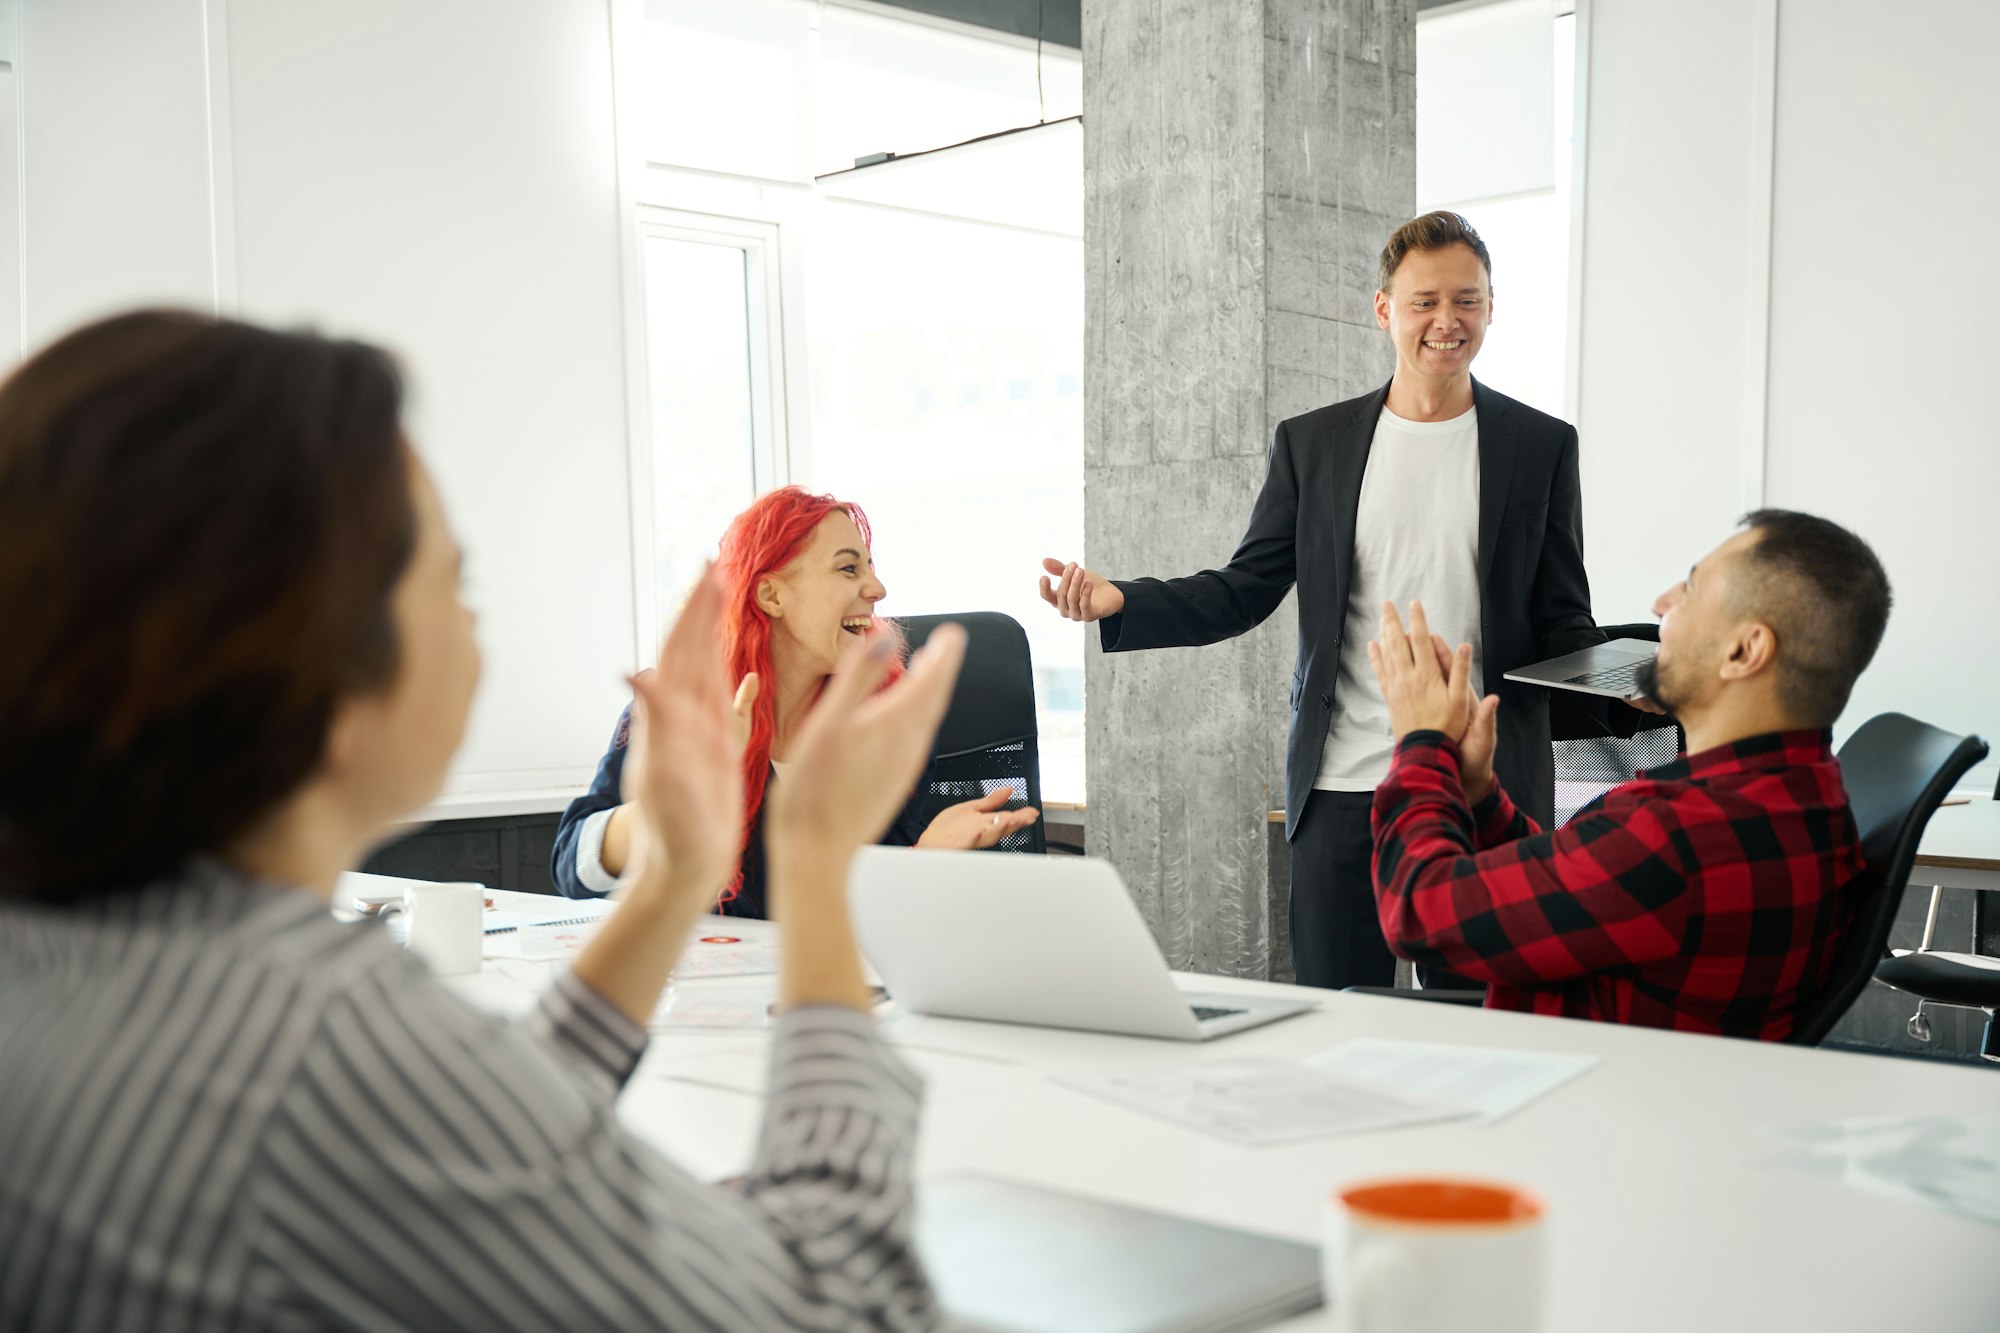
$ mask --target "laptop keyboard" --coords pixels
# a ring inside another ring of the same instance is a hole
[[[1583,685],[1627,695],[1638,693],[1638,673],[1644,662],[1630,665],[1590,672],[1567,678],[1565,684]]]
[[[1227,1008],[1196,1005],[1190,1005],[1191,1010],[1197,1021],[1205,1021],[1210,1019],[1245,1014],[1249,1010],[1237,1008]]]

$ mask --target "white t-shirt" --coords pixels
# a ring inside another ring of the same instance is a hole
[[[1407,621],[1409,601],[1422,600],[1431,629],[1454,646],[1467,641],[1473,645],[1472,682],[1475,692],[1483,690],[1477,555],[1479,508],[1478,431],[1474,409],[1443,422],[1412,422],[1384,408],[1379,418],[1363,477],[1354,536],[1354,562],[1329,730],[1314,788],[1335,791],[1373,791],[1386,776],[1394,748],[1386,706],[1367,655],[1367,644],[1379,635],[1381,601],[1392,600]]]

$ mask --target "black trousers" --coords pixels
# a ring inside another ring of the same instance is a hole
[[[1393,986],[1396,960],[1382,935],[1372,880],[1371,792],[1354,793],[1313,790],[1291,841],[1290,921],[1292,954],[1296,984],[1336,989],[1352,986]],[[1420,965],[1416,971],[1418,985],[1427,990],[1482,990],[1483,985],[1448,970]]]
[[[1374,793],[1313,790],[1291,841],[1290,930],[1293,963],[1297,984],[1336,989],[1352,985],[1393,986],[1396,962],[1383,937],[1376,909],[1371,870],[1373,844],[1369,818]]]

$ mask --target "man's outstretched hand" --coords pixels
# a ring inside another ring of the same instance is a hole
[[[1066,619],[1084,622],[1092,622],[1123,611],[1125,601],[1124,594],[1110,581],[1076,564],[1045,558],[1042,564],[1046,573],[1039,581],[1040,595]]]

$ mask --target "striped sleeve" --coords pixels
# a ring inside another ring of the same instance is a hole
[[[883,1044],[869,1015],[838,1007],[811,1007],[785,1014],[773,1046],[771,1075],[759,1148],[745,1184],[745,1196],[761,1214],[764,1225],[821,1277],[827,1295],[842,1307],[867,1312],[884,1328],[927,1327],[938,1315],[914,1249],[911,1169],[921,1089],[919,1077]]]
[[[565,968],[544,991],[528,1019],[529,1027],[568,1060],[608,1098],[615,1096],[632,1074],[647,1044],[647,1032],[581,980],[573,969]]]
[[[383,967],[333,1001],[274,1117],[257,1178],[263,1273],[290,1286],[315,1321],[353,1327],[504,1330],[588,1328],[756,1329],[933,1328],[937,1311],[911,1245],[911,1179],[918,1084],[858,1014],[812,1009],[786,1015],[774,1036],[774,1077],[755,1170],[743,1195],[701,1185],[677,1171],[617,1123],[609,1096],[636,1054],[587,987],[559,984],[533,1020],[551,1039],[478,1013],[426,979]]]

